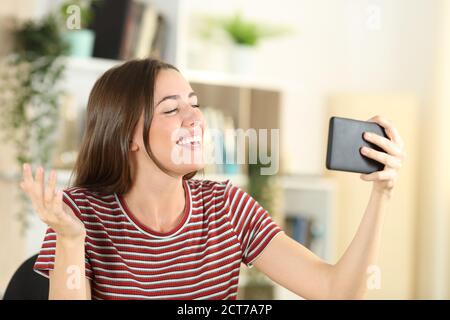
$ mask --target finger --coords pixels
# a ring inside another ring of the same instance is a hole
[[[386,138],[374,133],[369,132],[365,132],[364,135],[364,139],[369,142],[373,143],[381,148],[389,154],[394,156],[401,157],[402,153],[399,147],[392,141]]]
[[[395,127],[393,126],[391,121],[385,118],[378,115],[373,117],[368,120],[369,121],[377,123],[384,128],[387,135],[387,136],[401,147],[405,146],[404,145],[403,141],[400,135]]]
[[[29,183],[23,181],[19,184],[21,189],[25,192],[31,201],[32,205],[33,205],[34,211],[36,211],[39,217],[43,222],[46,218],[44,214],[45,212],[44,208],[40,205],[40,201],[37,198],[33,192],[31,192],[33,185],[30,187]]]
[[[29,186],[26,182],[22,181],[19,184],[19,186],[25,193],[30,199],[31,201],[33,196],[34,195],[30,194],[29,189],[30,191]]]
[[[395,170],[388,170],[390,169],[387,170],[379,171],[368,174],[363,174],[359,177],[363,180],[366,181],[382,181],[391,180],[395,179],[396,174]]]
[[[365,156],[369,158],[377,161],[391,168],[395,168],[397,169],[401,167],[401,163],[399,159],[384,152],[382,152],[366,147],[362,147],[361,149],[361,153]]]
[[[50,173],[49,180],[47,185],[45,189],[44,196],[44,200],[46,205],[49,205],[53,199],[55,195],[56,175],[56,173],[53,169]]]
[[[35,179],[33,180],[37,183],[43,183],[44,179],[44,170],[42,166],[39,166],[36,170]]]
[[[42,207],[42,203],[37,195],[35,191],[35,180],[34,180],[31,166],[27,163],[24,163],[22,167],[23,179],[23,180],[20,184],[20,186],[28,196],[30,199],[32,203],[35,210],[39,212]]]

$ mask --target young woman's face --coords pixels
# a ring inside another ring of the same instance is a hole
[[[198,98],[187,81],[175,70],[169,69],[159,71],[156,81],[154,95],[154,112],[149,134],[149,142],[152,152],[155,157],[166,169],[178,175],[183,175],[200,169],[204,167],[203,155],[203,134],[205,125],[201,110],[198,105]]]

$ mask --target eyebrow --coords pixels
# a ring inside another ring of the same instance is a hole
[[[159,101],[155,106],[155,107],[159,105],[161,103],[166,100],[171,99],[175,100],[180,98],[180,95],[168,95],[170,96],[166,96]],[[190,94],[189,92],[188,98],[191,98],[193,96],[197,96],[195,92],[191,92]]]

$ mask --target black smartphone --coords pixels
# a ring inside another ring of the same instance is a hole
[[[362,121],[338,117],[331,117],[329,123],[328,141],[327,148],[326,165],[327,169],[368,174],[374,172],[384,170],[384,164],[366,157],[361,154],[360,149],[364,146],[372,148],[379,151],[384,152],[381,148],[365,140],[363,137],[364,132],[371,132],[387,138],[384,128],[374,122]]]

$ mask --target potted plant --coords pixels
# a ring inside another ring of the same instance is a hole
[[[246,74],[253,72],[254,66],[254,60],[255,50],[258,45],[263,39],[280,36],[288,33],[290,30],[283,26],[275,26],[256,22],[244,19],[239,12],[234,15],[229,17],[217,19],[215,24],[219,27],[226,33],[231,40],[233,44],[231,52],[230,67],[232,72]]]
[[[15,31],[13,36],[14,44],[14,51],[6,57],[2,58],[0,70],[0,123],[6,143],[13,144],[17,166],[13,172],[18,172],[14,179],[18,179],[23,163],[33,163],[49,167],[51,163],[57,120],[59,116],[59,99],[62,93],[59,83],[62,78],[65,67],[60,58],[67,50],[67,46],[63,39],[56,16],[50,15],[39,21],[29,21],[19,26]],[[25,196],[21,191],[20,195],[23,206],[18,213],[18,217],[22,224],[24,232],[29,226],[28,213],[32,211]],[[38,237],[42,237],[41,231]]]
[[[65,31],[64,33],[64,37],[69,46],[68,54],[71,56],[84,57],[88,57],[92,56],[95,37],[94,31],[87,29],[93,17],[93,13],[91,5],[95,1],[91,0],[69,0],[61,4],[60,13],[63,27]]]

